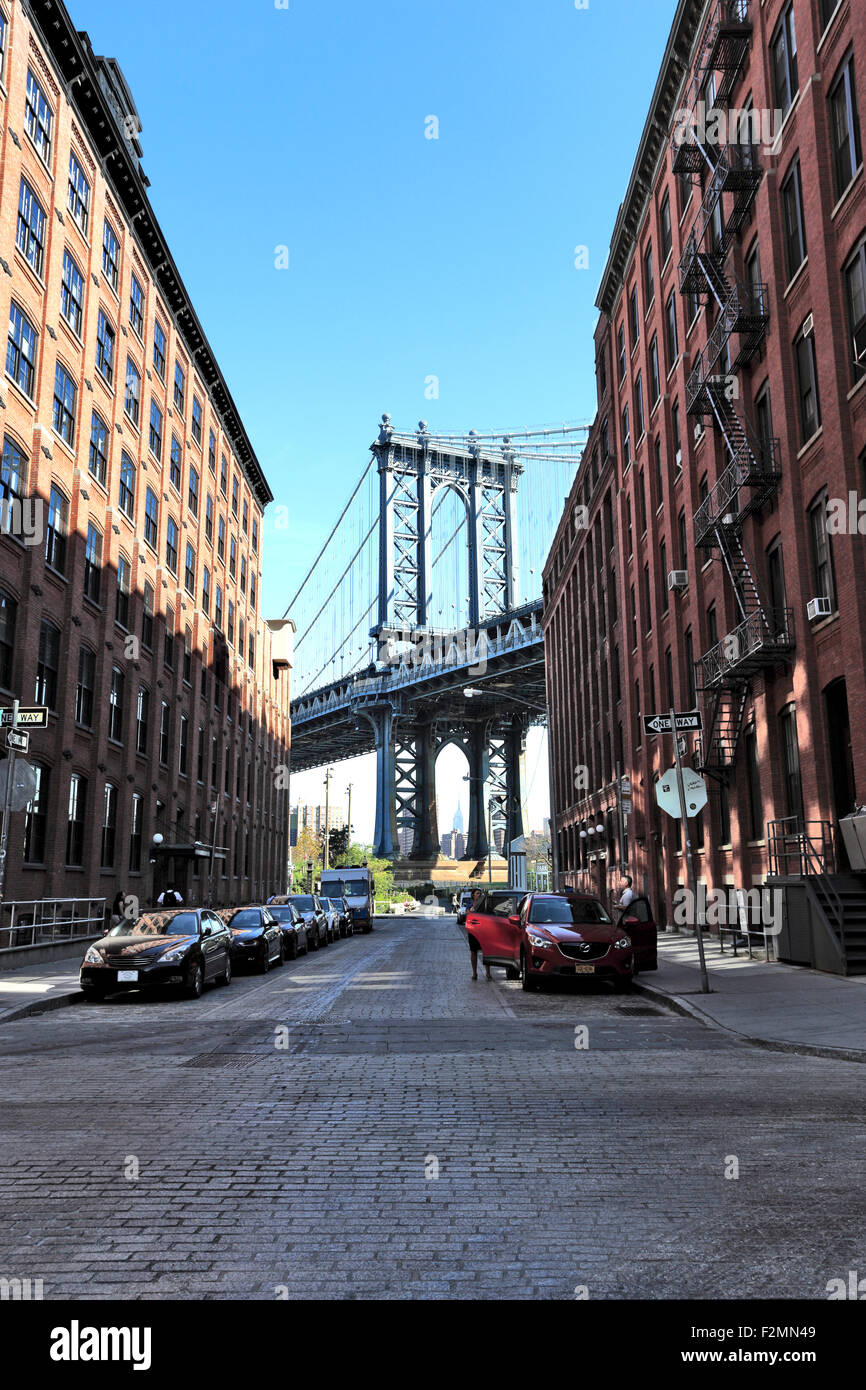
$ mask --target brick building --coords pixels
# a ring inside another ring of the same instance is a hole
[[[192,901],[241,902],[285,886],[288,841],[289,690],[282,644],[261,617],[262,516],[271,493],[148,200],[135,106],[116,61],[97,56],[57,0],[0,1],[0,289],[10,322],[4,378],[0,384],[3,522],[0,540],[0,701],[49,706],[49,728],[31,734],[30,756],[38,775],[38,791],[27,812],[11,817],[6,899],[112,896],[119,887],[147,901],[173,880]]]
[[[685,876],[679,825],[657,809],[653,783],[674,761],[671,740],[644,737],[642,714],[700,707],[706,724],[700,740],[689,739],[686,760],[708,776],[710,805],[693,826],[697,877],[710,887],[747,886],[809,866],[846,870],[844,846],[830,847],[839,818],[866,796],[866,556],[857,507],[866,487],[866,203],[860,118],[866,85],[866,7],[842,0],[680,0],[599,292],[596,343],[598,414],[545,568],[544,589],[559,880],[608,891],[624,861],[664,916]],[[615,784],[617,764],[632,781],[634,811],[621,826]]]

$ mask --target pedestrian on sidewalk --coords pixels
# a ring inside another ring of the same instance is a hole
[[[476,938],[469,930],[467,924],[467,937],[470,951],[472,970],[472,980],[477,981],[478,977],[477,968],[478,956],[481,951],[480,945]],[[481,903],[482,893],[480,889],[473,890],[472,899],[467,912],[467,923],[469,913],[477,911]],[[486,978],[489,982],[492,978],[489,965],[485,963]]]
[[[125,915],[125,895],[123,890],[119,890],[112,904],[110,915],[110,928],[120,925],[124,921]]]
[[[623,911],[635,900],[636,895],[633,889],[633,881],[630,876],[624,875],[622,882],[622,890],[620,898],[617,901],[616,906]]]

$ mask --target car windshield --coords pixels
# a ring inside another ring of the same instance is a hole
[[[193,935],[198,933],[198,920],[196,914],[191,911],[172,914],[158,913],[144,915],[132,924],[122,923],[113,928],[109,935],[113,936],[140,935]]]
[[[312,896],[308,895],[298,895],[293,897],[293,901],[296,907],[301,911],[314,911],[314,905]]]
[[[340,882],[340,895],[347,897],[366,897],[368,894],[369,886],[366,880],[360,879],[347,879]]]
[[[269,910],[276,921],[280,922],[293,920],[293,911],[291,906],[285,905],[273,905]]]
[[[610,918],[601,904],[591,899],[535,898],[532,903],[529,918],[530,922],[538,924],[567,925],[565,926],[595,923],[611,923]]]
[[[261,925],[260,913],[258,909],[243,909],[234,914],[230,919],[230,925],[233,930],[257,927]]]

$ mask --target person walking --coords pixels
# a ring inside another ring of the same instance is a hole
[[[477,911],[483,898],[480,888],[473,891],[472,899],[467,911],[467,936],[470,952],[472,971],[472,980],[477,981],[478,977],[477,969],[478,961],[478,956],[481,951],[480,944],[468,928],[468,914]],[[485,963],[486,980],[492,980],[490,966]]]
[[[125,918],[125,895],[123,890],[119,890],[114,899],[110,912],[110,929],[121,925]]]

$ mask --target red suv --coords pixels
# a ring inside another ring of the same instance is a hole
[[[648,968],[655,955],[655,925],[653,921],[629,923],[628,929],[614,924],[599,898],[571,892],[556,894],[527,893],[517,905],[517,895],[501,892],[485,894],[478,906],[467,914],[467,932],[478,941],[485,963],[505,965],[513,977],[518,971],[525,990],[530,990],[546,978],[585,976],[609,980],[617,989],[629,988],[635,969],[645,958]]]

